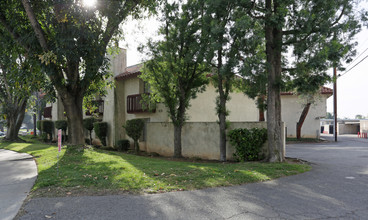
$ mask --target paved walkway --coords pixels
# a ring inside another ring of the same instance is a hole
[[[304,174],[282,178],[273,181],[230,187],[224,187],[201,190],[138,196],[133,195],[115,196],[86,197],[36,198],[27,203],[25,207],[26,214],[20,219],[43,219],[47,218],[58,219],[368,219],[368,141],[358,139],[353,136],[347,136],[339,138],[339,143],[331,142],[312,144],[296,144],[287,146],[287,156],[300,158],[313,162],[313,170]],[[327,136],[326,139],[332,139],[332,136]]]
[[[10,220],[14,218],[22,205],[24,200],[32,187],[37,176],[37,168],[35,162],[30,155],[26,154],[22,154],[7,150],[0,149],[0,220]]]

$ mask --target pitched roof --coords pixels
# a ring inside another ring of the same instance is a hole
[[[326,87],[323,86],[322,88],[321,86],[320,93],[321,94],[333,95],[333,89]],[[288,91],[289,92],[281,92],[280,95],[293,95],[296,93],[292,92]]]
[[[143,66],[143,64],[139,64],[135,65],[127,67],[126,68],[124,72],[119,74],[116,77],[115,75],[115,80],[119,81],[135,77],[141,74],[141,72],[140,70]]]
[[[126,68],[124,72],[119,74],[116,77],[115,75],[115,80],[119,81],[131,78],[136,77],[141,74],[141,73],[140,69],[144,66],[143,65],[142,63],[127,67]],[[333,94],[333,90],[330,88],[322,86],[320,90],[320,94],[334,95]],[[280,95],[294,95],[294,92],[288,91],[284,92],[280,92]],[[213,74],[212,75],[211,73],[206,75],[207,77],[211,77]]]
[[[326,87],[322,87],[321,90],[321,94],[326,94],[333,95],[333,89]]]

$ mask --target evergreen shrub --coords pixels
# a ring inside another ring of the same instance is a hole
[[[238,161],[253,161],[260,160],[264,159],[265,155],[262,155],[261,152],[263,144],[267,141],[267,129],[263,128],[262,129],[256,128],[249,129],[235,129],[228,132],[228,137],[230,138],[230,142],[235,148],[234,159]]]
[[[140,119],[133,119],[131,120],[127,120],[125,125],[123,126],[126,130],[127,135],[133,139],[134,140],[135,152],[137,155],[139,152],[139,145],[138,140],[141,136],[144,128],[144,120]]]
[[[118,140],[117,143],[117,150],[120,151],[127,151],[129,149],[130,145],[130,141],[126,139],[121,139],[123,140]]]
[[[92,125],[94,125],[94,129],[97,137],[102,141],[100,142],[104,145],[102,146],[106,146],[106,139],[108,126],[107,122],[96,122]]]
[[[42,120],[41,125],[41,127],[42,131],[52,136],[53,131],[54,127],[54,122],[50,120]]]
[[[88,142],[86,141],[87,144],[92,144],[92,131],[94,128],[94,124],[96,120],[95,118],[91,117],[83,119],[83,124],[84,128],[88,130],[89,132],[89,138],[90,138]]]

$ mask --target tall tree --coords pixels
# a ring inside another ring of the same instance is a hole
[[[284,160],[281,112],[281,103],[280,94],[283,75],[288,74],[292,77],[298,77],[298,75],[308,72],[314,72],[323,73],[331,66],[341,67],[340,60],[349,58],[353,53],[354,44],[349,42],[359,30],[360,26],[358,20],[358,16],[353,9],[353,2],[348,0],[312,0],[308,1],[300,0],[275,0],[253,1],[243,1],[243,6],[247,9],[248,15],[263,25],[264,31],[264,38],[266,45],[266,71],[268,76],[267,89],[267,116],[268,138],[269,154],[267,159],[271,162],[279,162]]]
[[[145,0],[134,0],[118,1],[114,0],[98,1],[95,6],[89,7],[84,6],[82,0],[31,1],[27,0],[17,1],[5,0],[0,2],[0,23],[12,36],[15,40],[27,50],[38,56],[53,85],[56,89],[65,109],[67,116],[71,144],[84,144],[82,103],[84,95],[93,83],[103,80],[107,73],[107,67],[108,61],[105,55],[109,43],[114,37],[119,35],[119,24],[131,15],[138,17],[143,10],[155,4],[155,1]]]
[[[264,60],[265,60],[264,46],[260,43],[259,47],[255,50],[253,54],[248,55],[247,59],[242,59],[242,64],[240,69],[240,73],[242,77],[242,80],[238,80],[236,84],[237,88],[239,89],[250,98],[255,100],[259,113],[259,121],[265,121],[265,117],[264,113],[267,108],[266,100],[267,96],[267,74],[265,71],[265,64]]]
[[[239,68],[240,60],[244,59],[242,52],[245,51],[253,51],[258,45],[258,41],[255,36],[257,28],[255,26],[254,22],[246,15],[246,11],[238,3],[242,1],[232,0],[204,0],[205,4],[205,9],[204,30],[210,40],[210,45],[207,50],[207,60],[212,66],[214,73],[214,84],[217,88],[218,94],[216,101],[216,108],[219,120],[220,133],[219,136],[220,140],[219,144],[220,152],[220,161],[226,161],[226,117],[229,113],[226,106],[227,102],[230,98],[229,94],[233,86],[235,78],[235,74]]]
[[[170,117],[174,125],[174,157],[182,157],[181,136],[182,128],[186,119],[186,111],[190,105],[190,100],[196,97],[197,93],[203,91],[207,81],[206,74],[209,70],[204,63],[206,45],[208,45],[208,39],[202,35],[202,25],[203,13],[200,1],[194,0],[188,0],[187,3],[182,4],[166,2],[163,7],[163,21],[164,25],[160,28],[160,34],[164,39],[156,42],[149,41],[148,46],[148,54],[153,58],[146,62],[141,76],[143,80],[149,83],[154,97],[161,99],[167,108]]]
[[[296,135],[297,139],[301,139],[301,133],[302,127],[307,116],[311,106],[319,99],[319,94],[323,85],[331,79],[326,72],[304,72],[300,74],[295,78],[286,82],[286,89],[289,91],[295,91],[302,103],[303,110],[302,111],[296,126]]]
[[[37,91],[41,86],[45,84],[44,79],[45,79],[44,75],[40,70],[38,63],[34,58],[28,56],[25,50],[15,43],[5,31],[0,27],[0,51],[2,51],[0,54],[0,101],[2,109],[2,114],[6,121],[7,131],[6,140],[18,140],[18,133],[24,118],[28,100],[34,91]]]

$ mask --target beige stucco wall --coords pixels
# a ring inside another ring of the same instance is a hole
[[[338,126],[338,133],[341,134],[357,134],[359,131],[359,125],[358,123],[354,124],[345,124],[339,123]]]
[[[296,125],[299,120],[301,114],[303,110],[303,105],[302,100],[298,99],[298,96],[294,95],[285,95],[281,96],[282,120],[285,124],[287,131],[287,137],[296,137]],[[326,97],[322,96],[317,99],[316,103],[311,105],[310,109],[302,127],[301,136],[304,138],[320,138],[320,118],[325,117],[326,113]]]
[[[364,132],[368,132],[368,120],[360,120],[360,133]]]
[[[52,106],[52,118],[51,120],[55,122],[55,121],[60,120],[67,120],[65,116],[64,115],[64,108],[60,98],[57,98],[55,102],[51,104],[47,104],[46,106]],[[57,136],[57,129],[58,128],[54,127],[54,132],[53,139],[55,140],[57,139],[56,134]]]
[[[205,92],[197,94],[197,98],[190,100],[191,107],[187,111],[188,118],[188,122],[214,122],[218,121],[218,118],[216,110],[216,98],[218,95],[215,88],[212,84],[208,84],[206,88]],[[234,92],[230,94],[231,99],[226,104],[230,114],[227,118],[227,120],[235,122],[240,121],[258,121],[258,111],[256,107],[255,102],[242,93]]]
[[[116,95],[115,97],[116,91],[116,86],[111,87],[113,88],[108,88],[107,91],[107,95],[103,98],[104,102],[104,106],[103,121],[108,123],[107,141],[107,145],[110,146],[114,146],[116,141],[115,137],[116,127],[118,125],[116,122],[116,116],[115,112],[116,106]],[[116,54],[108,56],[110,60],[111,64],[110,66],[110,70],[113,75],[108,81],[112,81],[113,85],[115,81],[114,78],[115,76],[125,71],[126,65],[126,51],[125,49],[121,49],[119,54]]]
[[[136,114],[127,113],[126,105],[127,101],[127,96],[130,95],[141,94],[143,91],[143,84],[140,78],[132,78],[119,81],[115,81],[115,132],[114,137],[115,135],[115,141],[123,139],[130,139],[126,134],[125,130],[122,126],[125,124],[126,120],[129,120],[137,118],[147,119],[151,122],[168,122],[169,118],[167,114],[166,109],[163,103],[158,103],[156,106],[156,113],[134,113]],[[145,150],[145,143],[141,143],[140,146],[142,150]]]
[[[215,122],[189,122],[184,125],[182,132],[182,153],[184,157],[199,157],[204,159],[219,160],[219,125]],[[149,152],[155,152],[165,156],[173,156],[174,140],[173,133],[174,131],[172,123],[157,123],[148,123],[147,130],[148,133],[146,150]],[[267,128],[266,122],[231,122],[229,130],[237,128]],[[232,159],[233,157],[234,149],[228,141],[227,146],[227,159]],[[267,152],[267,141],[263,148],[266,154]],[[283,142],[285,148],[285,139]]]

